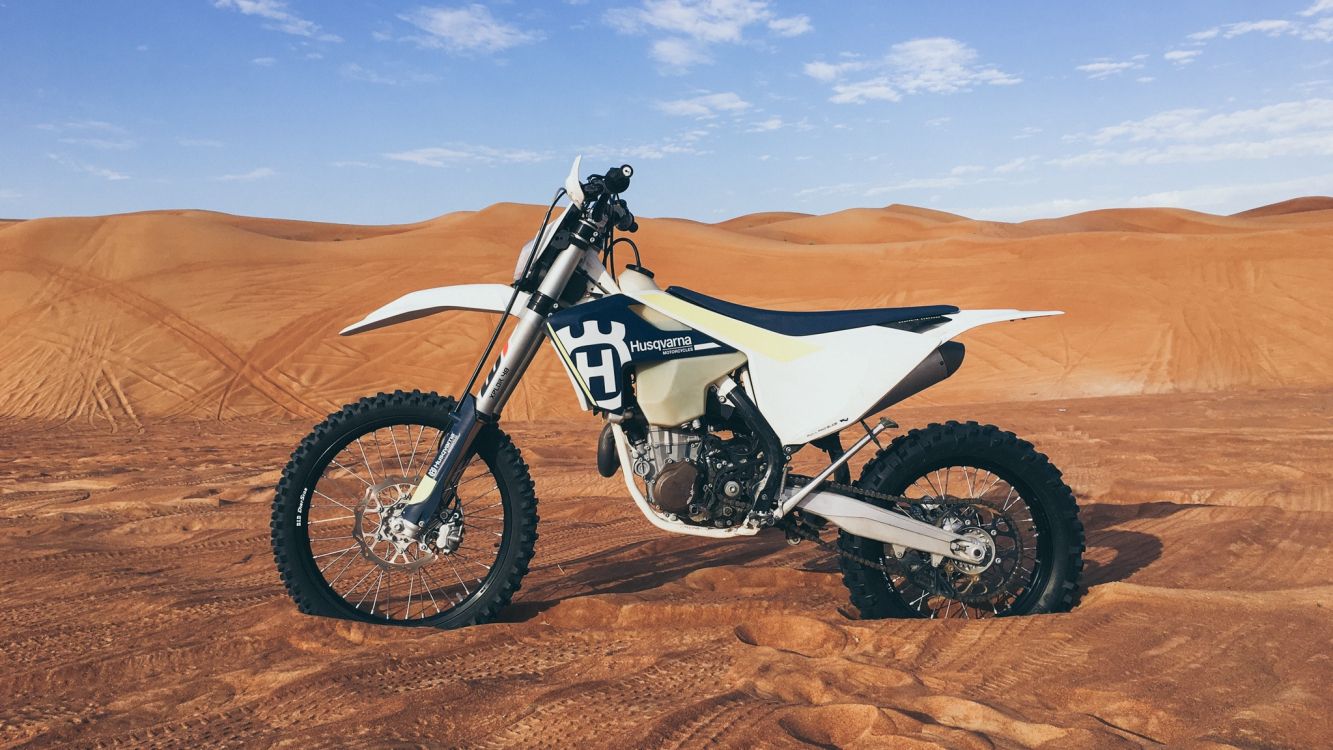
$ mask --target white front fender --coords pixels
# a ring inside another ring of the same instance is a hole
[[[415,291],[399,298],[370,313],[360,321],[343,329],[339,334],[346,336],[380,328],[450,310],[465,310],[502,313],[515,291],[510,287],[502,284],[466,284]],[[520,310],[528,304],[528,294],[520,291],[514,301],[513,310]]]

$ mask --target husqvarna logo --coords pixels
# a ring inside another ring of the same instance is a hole
[[[623,399],[623,367],[631,358],[630,350],[626,344],[626,328],[623,323],[612,321],[585,321],[558,330],[557,334],[568,351],[575,367],[588,388],[593,399],[599,407],[615,410],[621,407]],[[603,332],[602,327],[608,327],[609,331]]]
[[[694,348],[693,340],[689,335],[681,336],[662,339],[630,342],[631,352],[645,352],[654,351],[664,353],[678,351],[687,351]]]

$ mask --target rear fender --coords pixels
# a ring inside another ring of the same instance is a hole
[[[965,310],[945,316],[950,320],[940,326],[923,331],[921,335],[935,339],[938,344],[942,344],[973,328],[988,324],[1051,316],[1062,315],[1063,311],[1030,311],[1011,309],[982,309],[980,310]]]
[[[339,335],[348,336],[392,325],[451,310],[466,310],[484,312],[503,313],[514,293],[511,287],[501,284],[466,284],[415,291],[399,298],[366,315],[362,320],[343,329]],[[513,310],[520,310],[527,305],[528,294],[520,291],[514,301]]]

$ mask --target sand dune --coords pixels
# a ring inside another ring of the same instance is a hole
[[[966,375],[923,397],[935,403],[1288,386],[1328,382],[1333,373],[1333,341],[1318,333],[1333,311],[1327,244],[1333,232],[1333,212],[1224,217],[1170,209],[1121,209],[1018,224],[978,222],[934,211],[893,206],[818,216],[767,214],[710,225],[675,219],[646,219],[636,240],[660,279],[747,304],[808,309],[947,303],[968,307],[1018,307],[1067,310],[1065,318],[989,328],[967,336]],[[314,416],[365,392],[398,386],[455,390],[469,370],[491,323],[482,316],[454,313],[352,338],[338,338],[335,331],[386,301],[423,286],[509,279],[514,255],[541,216],[538,207],[503,204],[410,225],[367,227],[246,218],[193,210],[29,221],[0,228],[0,281],[10,293],[0,300],[0,318],[11,333],[0,342],[0,415],[124,424],[171,417]],[[513,408],[521,416],[573,414],[574,402],[552,356],[544,352]]]
[[[0,655],[0,745],[632,747],[1311,747],[1326,744],[1332,634],[1333,345],[1330,341],[1333,198],[1304,198],[1226,217],[1169,209],[1113,209],[1008,225],[897,205],[818,216],[776,211],[712,223],[648,218],[636,239],[659,279],[744,303],[797,310],[929,303],[1067,310],[1065,317],[984,328],[966,336],[968,359],[957,377],[892,410],[905,428],[951,418],[996,422],[1029,438],[1061,467],[1082,504],[1089,545],[1083,604],[1069,614],[985,622],[857,621],[829,553],[771,535],[729,545],[663,534],[642,520],[619,484],[592,471],[597,420],[576,414],[566,378],[544,352],[505,415],[534,472],[543,520],[533,570],[502,623],[447,633],[377,628],[300,616],[279,586],[268,546],[268,502],[287,454],[318,416],[365,393],[397,387],[456,390],[471,367],[494,318],[452,313],[345,339],[335,331],[397,295],[429,285],[508,280],[516,250],[534,231],[543,209],[509,203],[400,226],[360,227],[182,211],[0,223],[0,439]]]
[[[1270,216],[1280,216],[1304,212],[1333,210],[1333,197],[1319,196],[1297,198],[1263,206],[1237,213],[1235,217],[1250,218],[1256,218]]]

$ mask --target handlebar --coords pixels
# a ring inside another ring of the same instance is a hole
[[[626,164],[608,170],[604,175],[592,175],[582,186],[585,199],[585,214],[596,226],[604,226],[608,218],[618,231],[633,232],[638,229],[638,225],[626,202],[618,196],[629,188],[634,171],[630,165]]]

